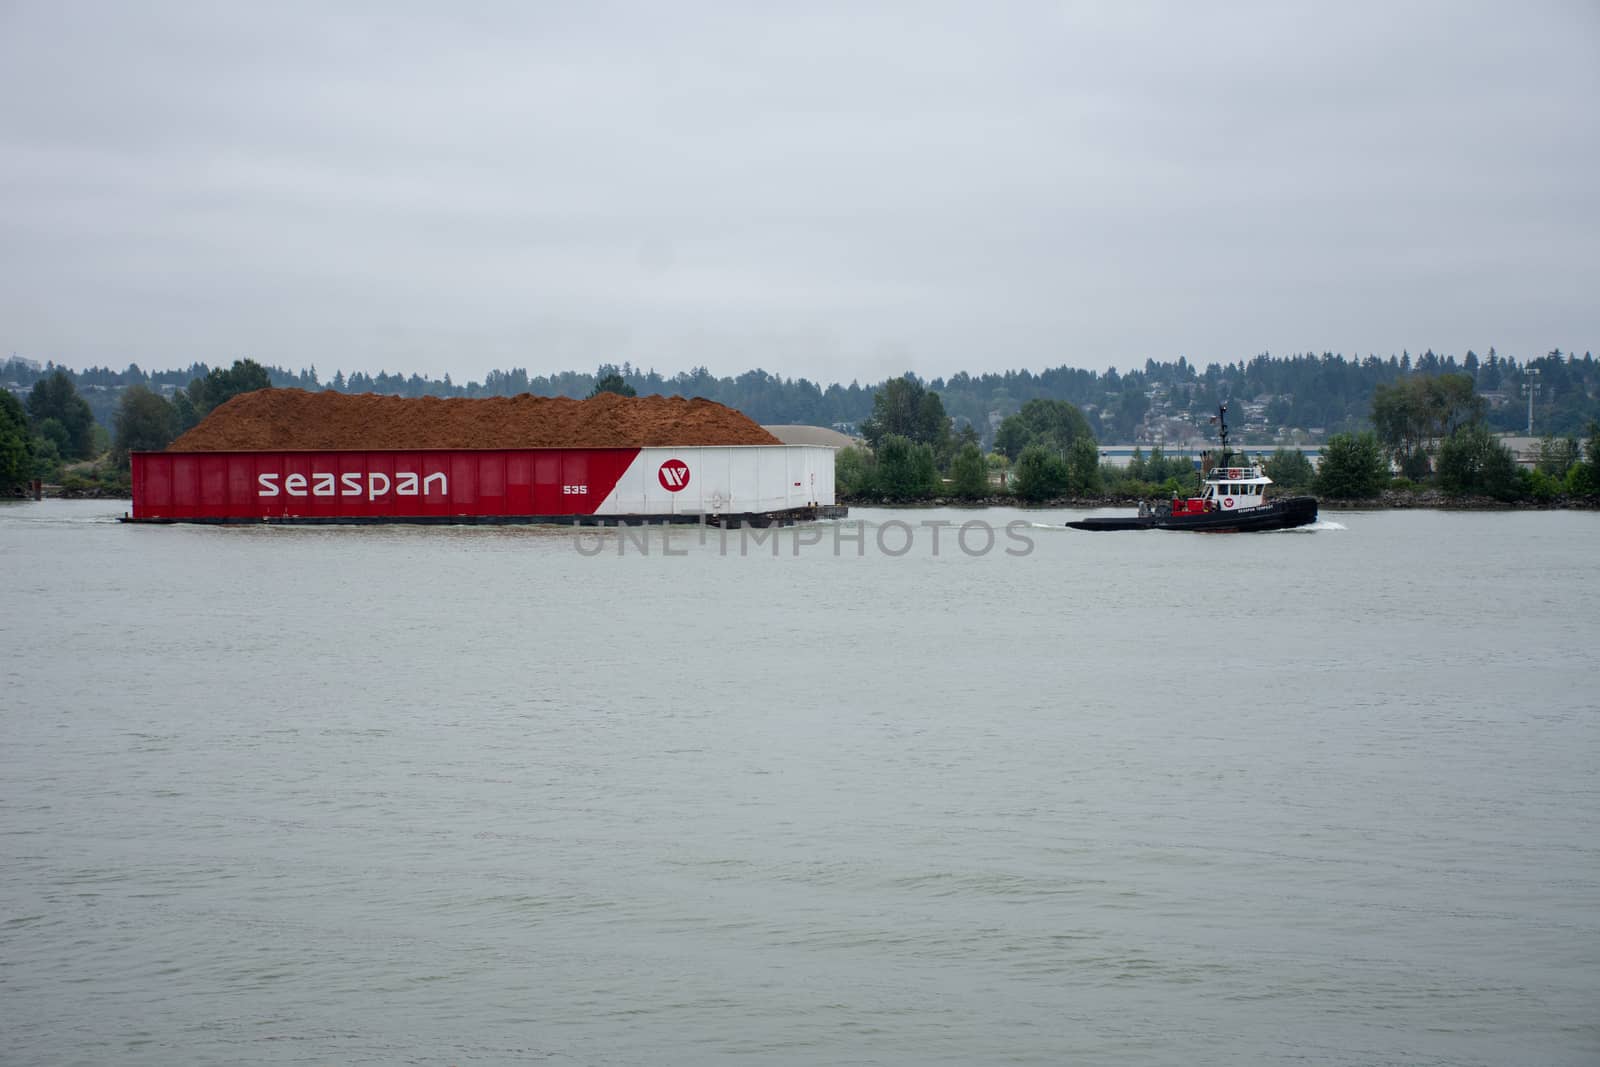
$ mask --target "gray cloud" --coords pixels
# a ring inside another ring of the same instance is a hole
[[[544,371],[622,358],[668,370],[703,362],[722,373],[755,366],[828,379],[1073,363],[1094,368],[1185,356],[1202,362],[1308,349],[1347,352],[1592,349],[1600,329],[1595,173],[1600,162],[1600,18],[1591,4],[1224,5],[804,5],[777,12],[689,1],[672,5],[473,4],[463,15],[429,5],[9,4],[0,19],[0,348],[67,363],[160,366],[249,355],[291,366],[390,368],[470,377],[509,364]]]

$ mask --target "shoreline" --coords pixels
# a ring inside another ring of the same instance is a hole
[[[1349,511],[1419,510],[1463,511],[1600,511],[1600,498],[1579,498],[1561,497],[1546,501],[1502,501],[1487,497],[1450,497],[1438,490],[1415,492],[1390,490],[1375,498],[1343,499],[1318,499],[1318,512]],[[1025,502],[1010,496],[992,496],[972,500],[948,497],[914,501],[903,501],[878,498],[841,496],[838,501],[841,506],[913,510],[947,508],[977,511],[997,507],[1039,511],[1066,508],[1084,510],[1112,508],[1137,508],[1142,498],[1124,497],[1061,497],[1035,503]],[[42,499],[111,500],[131,502],[131,493],[99,488],[82,489],[45,485]],[[32,498],[19,493],[8,498],[23,502]]]
[[[1488,497],[1450,497],[1440,491],[1409,492],[1392,490],[1374,498],[1340,499],[1318,498],[1318,513],[1336,511],[1428,510],[1455,511],[1600,511],[1600,498],[1558,498],[1546,501],[1502,501]],[[1029,510],[1128,508],[1136,509],[1143,498],[1129,497],[1062,497],[1031,503],[1007,496],[993,496],[971,500],[956,498],[936,498],[914,501],[902,501],[879,498],[840,496],[839,503],[844,506],[911,510],[937,508],[980,510],[997,506]]]

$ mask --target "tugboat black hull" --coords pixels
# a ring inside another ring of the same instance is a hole
[[[1145,530],[1155,529],[1200,532],[1255,532],[1288,529],[1312,524],[1317,521],[1318,509],[1316,497],[1298,496],[1279,499],[1262,506],[1235,512],[1221,510],[1195,514],[1089,518],[1066,523],[1069,528],[1092,531]]]

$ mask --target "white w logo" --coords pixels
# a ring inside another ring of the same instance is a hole
[[[688,467],[683,461],[676,459],[670,459],[662,463],[658,471],[658,480],[663,488],[674,493],[681,491],[690,482],[690,471]]]

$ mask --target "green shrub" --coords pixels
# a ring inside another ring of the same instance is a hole
[[[1388,464],[1375,434],[1368,432],[1360,434],[1337,434],[1329,438],[1323,449],[1321,464],[1315,480],[1316,491],[1322,495],[1337,499],[1357,499],[1374,497],[1388,484],[1390,476]]]
[[[845,496],[864,496],[872,494],[875,471],[875,460],[871,453],[853,446],[840,449],[835,453],[835,483],[838,494]]]
[[[1040,445],[1030,445],[1022,450],[1016,461],[1012,485],[1013,492],[1024,500],[1038,502],[1064,495],[1070,484],[1071,476],[1066,461],[1059,453]]]
[[[1515,499],[1524,491],[1515,458],[1507,447],[1481,425],[1460,427],[1441,444],[1438,455],[1438,472],[1440,488],[1452,495],[1485,495],[1507,501]]]
[[[1568,494],[1579,497],[1591,497],[1600,495],[1600,476],[1594,463],[1577,463],[1568,469],[1565,480],[1565,490]]]
[[[1286,490],[1302,490],[1311,486],[1315,477],[1315,469],[1309,459],[1298,449],[1279,448],[1265,463],[1264,470],[1277,486]]]
[[[1565,489],[1565,481],[1543,470],[1522,471],[1524,491],[1536,501],[1548,502],[1561,496]]]
[[[976,445],[968,443],[958,451],[951,464],[950,492],[955,497],[969,500],[981,498],[989,494],[988,469],[980,450]]]
[[[877,466],[875,489],[878,494],[890,500],[907,501],[931,498],[937,490],[939,483],[933,449],[927,444],[914,442],[902,436],[890,434],[882,437],[876,450]]]

